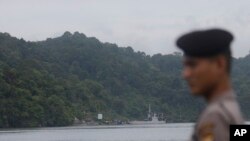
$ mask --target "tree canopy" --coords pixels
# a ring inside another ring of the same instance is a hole
[[[25,127],[48,126],[62,126],[71,125],[76,117],[81,120],[94,119],[96,118],[97,113],[103,113],[105,119],[109,120],[114,119],[145,119],[147,116],[148,104],[151,104],[152,108],[155,112],[163,113],[167,115],[167,121],[172,122],[186,122],[196,120],[197,116],[204,106],[203,100],[193,98],[190,94],[185,82],[180,76],[182,67],[181,63],[182,55],[178,53],[170,54],[166,55],[158,54],[151,56],[147,55],[143,52],[136,52],[130,47],[119,47],[115,44],[101,42],[97,39],[93,37],[88,37],[81,33],[77,32],[74,33],[66,32],[62,36],[55,38],[49,38],[44,41],[32,42],[10,36],[8,33],[0,33],[0,127]],[[250,119],[250,76],[250,55],[234,60],[232,78],[240,103],[246,118]]]

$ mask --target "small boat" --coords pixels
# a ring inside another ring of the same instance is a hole
[[[148,119],[147,119],[143,121],[131,121],[128,123],[133,124],[138,124],[136,125],[141,124],[165,124],[166,123],[163,119],[163,121],[158,120],[160,119],[158,118],[156,113],[152,113],[151,111],[151,107],[149,103]]]

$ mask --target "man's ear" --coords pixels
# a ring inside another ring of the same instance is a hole
[[[216,63],[218,67],[218,69],[222,70],[223,72],[227,70],[227,67],[226,60],[225,56],[221,55],[217,55],[219,56],[216,56]]]

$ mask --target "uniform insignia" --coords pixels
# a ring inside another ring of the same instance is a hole
[[[210,123],[206,123],[202,125],[199,130],[199,134],[201,141],[213,141],[214,139],[214,133],[213,132],[214,124]]]
[[[204,135],[201,137],[201,141],[214,141],[214,135],[211,133],[207,133],[209,134]]]

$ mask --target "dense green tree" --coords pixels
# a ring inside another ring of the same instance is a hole
[[[142,120],[147,117],[148,104],[151,104],[153,111],[166,114],[168,122],[184,122],[196,120],[197,116],[204,106],[204,101],[191,97],[185,82],[181,77],[181,72],[182,66],[181,62],[182,56],[179,52],[167,55],[157,54],[150,56],[142,52],[136,52],[130,47],[119,47],[115,44],[107,43],[103,43],[92,37],[87,37],[83,34],[78,32],[73,33],[65,32],[61,37],[53,38],[49,38],[44,41],[34,42],[30,42],[12,37],[7,33],[0,33],[0,127],[23,127],[46,126],[60,126],[71,125],[76,117],[81,120],[95,120],[97,113],[103,113],[105,119],[109,120],[116,119],[133,119]],[[238,59],[234,58],[234,66],[232,72],[232,80],[245,116],[248,120],[250,117],[249,107],[250,94],[250,81],[249,77],[250,73],[250,55]]]

